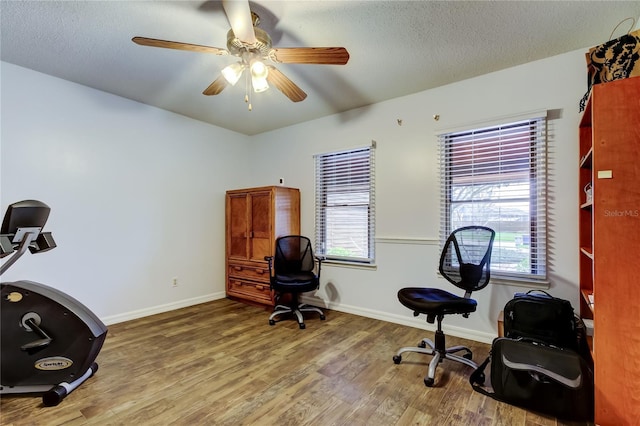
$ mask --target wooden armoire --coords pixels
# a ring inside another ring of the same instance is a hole
[[[640,76],[593,85],[591,96],[580,125],[580,152],[579,186],[580,196],[579,221],[580,267],[581,317],[593,320],[592,354],[594,359],[595,393],[595,423],[599,425],[631,425],[640,423],[640,306],[639,299],[640,281],[639,277],[640,253]]]
[[[231,190],[226,192],[226,293],[229,298],[254,304],[274,306],[274,294],[270,289],[268,263],[264,258],[273,254],[276,237],[300,233],[300,194],[298,189],[279,186],[268,186],[245,189]]]

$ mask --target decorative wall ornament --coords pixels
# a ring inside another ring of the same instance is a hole
[[[580,111],[584,110],[593,85],[630,77],[635,76],[640,76],[640,29],[612,40],[598,46],[592,47],[586,54],[588,85],[588,89],[586,93],[580,101]]]

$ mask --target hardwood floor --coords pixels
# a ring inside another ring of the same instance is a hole
[[[555,425],[563,423],[488,398],[472,390],[468,382],[470,367],[447,361],[438,368],[435,387],[428,388],[422,383],[430,357],[415,353],[404,354],[401,365],[393,364],[392,357],[400,347],[414,345],[431,333],[418,329],[334,311],[326,311],[326,322],[310,314],[306,330],[300,330],[294,320],[268,326],[268,312],[260,308],[224,299],[110,326],[108,336],[98,359],[99,371],[56,407],[42,407],[41,397],[6,395],[1,398],[0,421],[2,425],[365,425]],[[448,337],[448,345],[466,344],[473,350],[475,361],[482,360],[487,356],[489,345]]]

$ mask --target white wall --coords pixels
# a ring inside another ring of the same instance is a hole
[[[45,230],[52,231],[58,247],[51,251],[36,255],[27,254],[2,277],[3,282],[24,279],[40,282],[62,290],[84,303],[106,322],[110,323],[224,296],[224,191],[230,188],[248,185],[248,164],[240,159],[247,158],[249,146],[247,137],[142,104],[2,62],[1,171],[1,210],[3,215],[8,204],[25,199],[39,199],[52,208]],[[178,277],[178,288],[172,288],[173,277]]]
[[[435,286],[457,290],[435,275],[441,247],[438,242],[439,194],[437,145],[436,133],[443,129],[490,121],[537,110],[549,110],[548,132],[549,150],[549,275],[552,294],[568,299],[578,308],[577,163],[577,127],[579,120],[578,102],[586,91],[586,68],[581,50],[363,108],[263,134],[253,144],[255,183],[275,183],[282,175],[287,185],[301,188],[302,233],[314,236],[314,199],[313,154],[377,143],[376,158],[376,270],[353,269],[324,265],[322,282],[332,296],[330,305],[337,309],[423,327],[424,318],[414,319],[411,313],[397,301],[396,292],[403,286]],[[446,328],[450,333],[490,342],[496,334],[498,313],[515,292],[527,289],[503,285],[491,285],[486,289],[473,295],[479,302],[479,310],[468,319],[459,316],[445,320]],[[438,122],[432,118],[436,113],[441,117]]]
[[[487,121],[540,109],[552,111],[548,124],[550,161],[549,184],[550,291],[578,306],[577,223],[577,148],[578,102],[586,90],[584,55],[582,50],[249,138],[146,106],[2,62],[1,209],[18,199],[37,198],[53,206],[47,229],[54,232],[59,248],[37,256],[28,255],[2,277],[4,281],[27,278],[53,285],[81,300],[108,323],[224,296],[224,193],[225,189],[274,184],[283,176],[286,185],[301,188],[302,233],[314,235],[314,191],[313,154],[367,145],[376,140],[377,249],[375,270],[323,265],[322,290],[336,309],[429,329],[422,318],[415,319],[396,299],[397,289],[410,285],[434,285],[452,289],[435,275],[440,248],[438,240],[438,207],[437,130]],[[494,284],[475,295],[480,307],[468,320],[458,316],[446,319],[446,332],[488,342],[495,336],[497,313],[519,288]],[[179,288],[170,287],[173,276],[179,277]]]

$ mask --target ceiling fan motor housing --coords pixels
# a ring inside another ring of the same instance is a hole
[[[267,57],[272,48],[272,41],[269,35],[262,29],[254,27],[255,36],[257,41],[252,45],[248,45],[244,43],[236,37],[232,29],[228,31],[227,38],[227,48],[232,55],[242,57],[242,54],[247,51],[257,53],[262,57]]]

